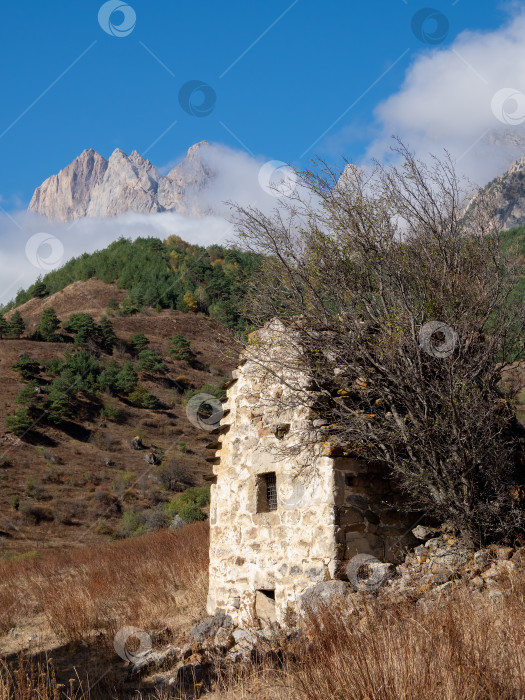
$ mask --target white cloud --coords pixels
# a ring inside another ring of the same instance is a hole
[[[460,34],[450,46],[431,50],[417,57],[408,70],[400,90],[377,106],[375,114],[381,133],[372,143],[366,155],[383,160],[387,158],[392,135],[400,136],[421,158],[430,153],[439,155],[445,147],[457,161],[458,170],[480,186],[507,169],[511,161],[525,155],[525,109],[518,94],[516,101],[509,97],[501,106],[498,119],[491,107],[494,95],[504,88],[513,88],[517,93],[525,93],[525,14],[523,10],[506,25],[493,32],[466,31]]]
[[[38,276],[61,266],[68,260],[84,252],[91,252],[105,247],[118,238],[157,237],[163,239],[174,233],[189,243],[206,246],[215,243],[226,245],[235,239],[235,230],[230,222],[231,214],[226,202],[231,201],[244,205],[250,204],[268,212],[276,206],[278,200],[268,193],[268,185],[278,185],[286,171],[281,168],[266,168],[262,171],[268,181],[261,182],[260,173],[266,161],[220,145],[203,150],[201,156],[216,174],[205,189],[196,192],[188,191],[187,196],[195,210],[213,212],[206,216],[195,217],[174,213],[138,214],[130,212],[114,218],[97,219],[85,218],[66,223],[52,222],[33,213],[24,211],[0,214],[0,304],[5,304],[15,296],[17,291],[32,284]]]
[[[233,237],[233,228],[225,219],[218,216],[208,216],[197,219],[173,213],[141,214],[128,213],[112,219],[80,219],[70,223],[55,223],[33,213],[17,212],[7,215],[0,215],[0,304],[5,304],[14,297],[19,289],[26,288],[34,282],[39,275],[45,275],[49,270],[60,267],[68,260],[83,253],[103,249],[113,241],[121,237],[132,239],[151,236],[163,239],[175,233],[188,242],[205,246],[214,243],[225,243]]]

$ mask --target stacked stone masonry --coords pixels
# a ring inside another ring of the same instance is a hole
[[[217,454],[213,461],[216,480],[212,486],[210,521],[210,582],[207,608],[211,615],[222,609],[239,625],[255,625],[259,616],[286,623],[287,611],[296,610],[302,593],[321,581],[346,578],[346,564],[357,553],[369,553],[384,561],[396,561],[407,544],[411,543],[410,527],[414,525],[414,514],[405,511],[387,476],[379,469],[354,458],[338,456],[337,448],[321,440],[319,431],[314,428],[315,415],[305,401],[295,402],[285,374],[293,372],[296,387],[299,370],[289,363],[287,369],[278,363],[279,354],[284,351],[282,340],[270,327],[256,333],[259,346],[249,347],[231,381],[225,405],[225,415],[218,430]],[[278,501],[275,510],[269,510],[264,491],[273,483],[274,474]],[[308,386],[308,376],[298,377],[304,386]]]

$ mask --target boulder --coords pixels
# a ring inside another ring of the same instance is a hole
[[[353,590],[350,584],[344,581],[338,580],[331,580],[318,583],[306,589],[299,599],[299,607],[303,610],[309,609],[314,611],[321,606],[329,603],[334,600],[347,601]]]
[[[131,441],[130,445],[133,450],[140,450],[144,449],[144,445],[141,438],[139,436],[135,436]]]
[[[176,515],[175,515],[171,524],[170,523],[170,528],[176,530],[182,528],[186,523],[178,514]]]
[[[232,618],[223,611],[220,611],[213,616],[207,618],[193,627],[189,634],[189,641],[193,644],[202,644],[206,641],[214,638],[220,628],[232,630],[234,626]]]
[[[413,529],[412,533],[417,539],[425,541],[433,537],[439,532],[437,528],[428,527],[421,525],[419,525]]]

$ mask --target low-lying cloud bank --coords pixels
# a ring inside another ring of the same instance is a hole
[[[193,210],[210,213],[203,216],[189,216],[171,212],[150,214],[127,213],[114,218],[83,218],[68,223],[54,222],[30,212],[25,211],[0,213],[0,305],[11,300],[20,288],[27,288],[38,276],[61,266],[70,258],[105,247],[118,238],[156,237],[164,239],[173,234],[190,243],[206,246],[216,243],[226,245],[235,239],[234,226],[230,223],[231,215],[229,200],[245,206],[253,205],[268,213],[275,208],[279,196],[288,194],[294,188],[296,181],[294,172],[280,161],[266,161],[220,145],[215,145],[203,151],[205,162],[215,174],[206,188],[194,191],[189,186],[187,196]]]
[[[522,8],[505,26],[491,32],[471,31],[462,32],[449,47],[430,49],[417,57],[407,71],[404,81],[399,91],[378,105],[374,113],[381,133],[371,144],[367,155],[382,161],[388,156],[392,135],[397,135],[421,157],[426,158],[430,152],[440,156],[445,147],[456,160],[458,169],[480,187],[506,170],[512,161],[525,155],[525,13]]]
[[[4,304],[11,300],[20,288],[26,288],[34,282],[37,277],[61,266],[68,260],[83,253],[105,248],[112,242],[122,237],[133,239],[152,236],[164,239],[170,235],[177,235],[189,242],[205,246],[214,243],[226,243],[234,237],[233,227],[223,218],[216,216],[208,216],[201,218],[192,218],[173,213],[162,213],[146,215],[130,213],[111,219],[80,219],[70,223],[56,223],[32,213],[20,212],[7,215],[0,215],[0,304]]]

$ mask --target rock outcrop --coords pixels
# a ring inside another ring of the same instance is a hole
[[[113,217],[130,211],[138,213],[150,213],[170,211],[194,215],[203,215],[208,212],[201,211],[197,202],[197,195],[215,175],[206,161],[205,154],[210,145],[204,141],[189,148],[185,159],[165,176],[148,160],[134,150],[129,156],[117,148],[107,160],[92,149],[86,150],[64,169],[48,178],[34,193],[28,209],[52,220],[68,221],[84,217]]]
[[[524,225],[525,221],[525,156],[513,162],[507,171],[487,184],[482,191],[493,197],[499,228],[505,230]],[[474,197],[469,205],[469,209],[476,206],[477,197]]]

